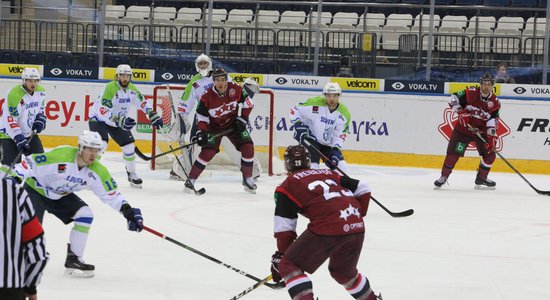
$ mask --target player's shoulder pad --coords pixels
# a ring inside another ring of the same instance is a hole
[[[322,96],[318,96],[307,99],[305,102],[298,104],[301,106],[326,106],[326,102],[324,97]]]
[[[18,105],[20,101],[26,94],[26,92],[22,85],[18,85],[14,87],[8,92],[8,104],[12,106],[14,106]]]
[[[31,156],[34,162],[38,165],[44,165],[60,163],[74,163],[78,149],[78,148],[71,146],[58,146],[50,151],[42,153],[32,154]]]
[[[345,121],[349,121],[351,119],[351,115],[348,108],[343,103],[339,102],[339,106],[338,106],[337,110],[345,119]]]

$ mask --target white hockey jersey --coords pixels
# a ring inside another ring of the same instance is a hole
[[[184,92],[179,100],[178,107],[178,113],[185,119],[193,111],[200,100],[201,96],[209,89],[213,86],[213,82],[212,77],[204,77],[198,73],[192,77],[192,79],[187,84]],[[231,76],[228,76],[228,82],[232,82]]]
[[[7,97],[1,102],[0,131],[0,139],[12,138],[19,134],[23,134],[25,137],[29,137],[32,131],[32,126],[38,113],[44,113],[44,103],[46,95],[44,87],[39,84],[36,88],[34,93],[31,96],[21,84],[14,87],[8,92]]]
[[[117,127],[116,122],[119,117],[125,117],[129,115],[129,109],[133,106],[135,106],[142,110],[147,116],[152,109],[151,104],[145,99],[134,84],[129,83],[126,89],[122,88],[117,81],[111,81],[106,85],[102,94],[95,101],[90,112],[90,119],[93,121],[103,122],[113,127]]]
[[[332,147],[342,148],[346,137],[349,132],[350,113],[345,105],[340,103],[335,111],[331,112],[330,111],[323,96],[319,96],[308,99],[305,103],[300,103],[290,110],[290,122],[294,124],[299,121],[308,126],[312,134],[320,144]]]
[[[105,203],[113,208],[114,210],[119,211],[122,205],[127,202],[117,189],[117,184],[110,174],[106,167],[96,160],[89,166],[79,169],[76,159],[78,148],[69,146],[60,146],[48,152],[24,156],[21,163],[16,165],[14,170],[19,176],[23,177],[27,184],[33,189],[42,195],[52,200],[58,200],[68,194],[85,189],[90,189]]]

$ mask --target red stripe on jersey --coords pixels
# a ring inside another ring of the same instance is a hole
[[[29,221],[22,226],[22,243],[26,243],[33,240],[43,234],[43,229],[37,217],[35,216]]]
[[[277,192],[281,193],[285,195],[299,207],[301,208],[302,206],[299,201],[290,194],[290,193],[280,186],[278,186],[275,192]]]

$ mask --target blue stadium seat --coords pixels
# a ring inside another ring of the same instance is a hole
[[[481,0],[456,0],[456,5],[479,5],[481,4]]]
[[[511,0],[511,6],[514,7],[536,7],[539,1],[537,0]],[[543,0],[544,3],[547,3],[545,2],[547,1]]]
[[[128,56],[122,55],[113,55],[105,54],[104,57],[103,63],[105,67],[116,67],[120,64],[129,64],[130,62]]]
[[[455,2],[455,0],[436,0],[435,3],[437,5],[453,5]]]
[[[98,55],[96,54],[81,54],[78,60],[80,66],[85,67],[94,68],[98,68],[99,66],[99,62]]]
[[[42,65],[45,63],[46,59],[46,55],[44,52],[24,51],[22,51],[20,59],[20,63],[25,64],[38,64]]]
[[[18,51],[8,50],[1,50],[0,53],[0,63],[19,63],[20,58],[20,54]]]
[[[336,74],[336,66],[333,64],[321,64],[321,62],[318,66],[318,76],[335,76]]]
[[[134,64],[133,62],[132,67],[142,69],[151,69],[155,70],[156,69],[160,69],[161,62],[156,58],[154,57],[141,56],[137,56],[133,58]]]
[[[492,6],[509,6],[509,0],[483,0],[483,4],[485,5]]]
[[[240,73],[244,73],[248,72],[248,62],[244,60],[230,59],[224,60],[226,59],[222,60],[218,60],[218,65],[225,69],[225,70],[229,72]]]
[[[275,66],[274,62],[270,61],[252,61],[254,62],[250,62],[249,67],[251,73],[267,74],[271,74],[275,73]]]
[[[284,63],[280,65],[281,69],[280,72],[281,74],[296,75],[311,75],[313,70],[313,67],[311,63],[305,62],[287,62],[289,63]]]
[[[541,7],[546,7],[547,5],[547,1],[543,0],[539,0],[538,6]]]
[[[51,66],[69,66],[73,65],[72,61],[73,57],[71,53],[48,53],[46,59],[47,64]]]
[[[424,4],[428,3],[428,0],[403,0],[403,3],[416,4]]]

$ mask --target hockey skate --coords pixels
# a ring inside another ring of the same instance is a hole
[[[170,172],[170,179],[172,180],[179,181],[183,181],[184,179],[180,176],[172,169]]]
[[[128,175],[128,180],[131,186],[137,188],[141,189],[142,187],[142,179],[138,177],[138,175],[134,172],[129,172],[126,168],[127,177]]]
[[[242,183],[245,191],[250,193],[252,194],[256,194],[257,185],[254,183],[254,179],[251,177],[243,177],[243,179]]]
[[[476,177],[474,189],[479,190],[495,190],[496,188],[496,182],[493,181],[489,179],[482,179],[478,177]]]
[[[67,255],[65,263],[66,270],[64,274],[68,277],[75,278],[90,278],[94,276],[95,265],[87,264],[84,261],[71,251],[70,244],[67,244]]]
[[[443,176],[440,177],[440,178],[435,181],[434,182],[434,190],[439,190],[446,182],[447,184],[447,177]]]

